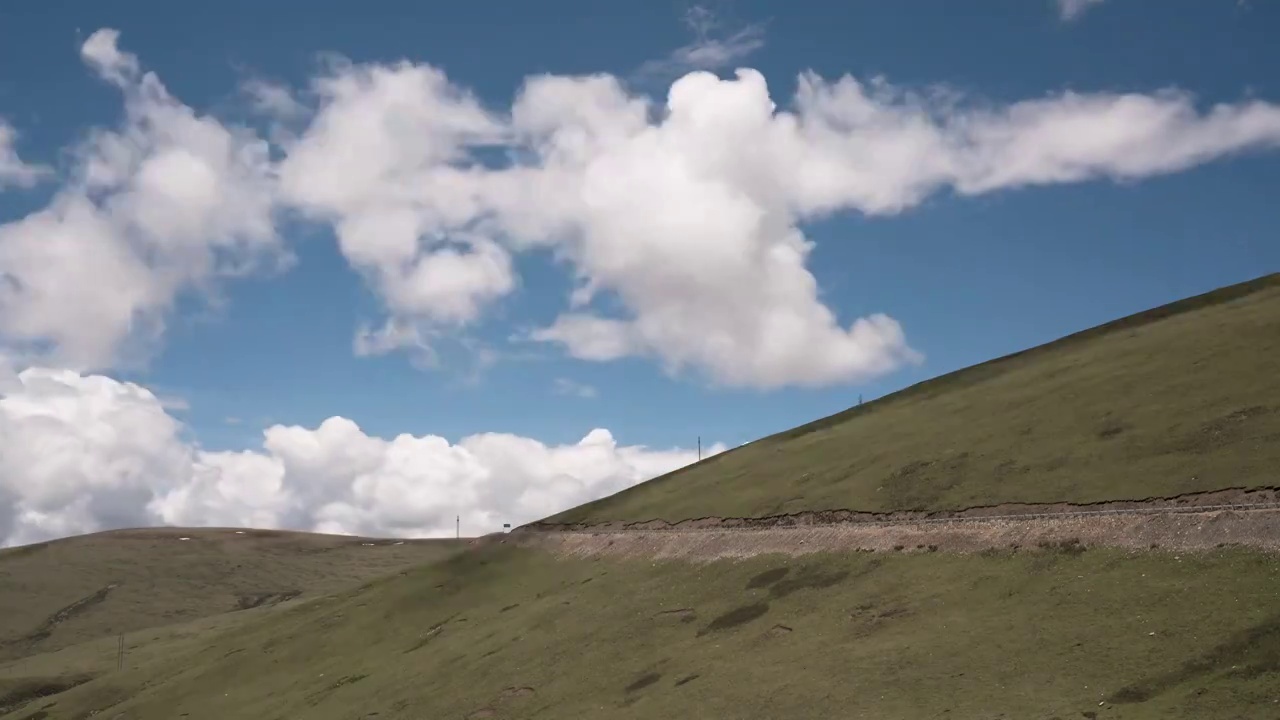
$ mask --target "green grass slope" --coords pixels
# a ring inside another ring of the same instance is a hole
[[[1280,482],[1280,274],[1273,274],[1103,325],[1036,348],[930,380],[848,411],[763,439],[545,520],[560,523],[764,516],[810,510],[849,509],[869,511],[946,510],[1010,502],[1090,502],[1135,499],[1238,487],[1273,486]]]
[[[412,541],[401,544],[359,538],[270,531],[222,529],[151,529],[100,533],[0,551],[0,661],[50,651],[94,638],[277,603],[285,599],[326,594],[443,557],[459,546],[450,541]]]
[[[68,648],[59,659],[33,658],[33,670],[69,681],[94,678],[59,695],[31,698],[31,687],[46,681],[0,666],[0,692],[27,692],[3,720],[155,719],[388,720],[416,718],[878,718],[1052,718],[1271,719],[1280,716],[1280,570],[1275,558],[1233,548],[1196,555],[1068,549],[949,555],[942,553],[875,553],[692,563],[605,559],[559,559],[545,552],[497,544],[324,600],[263,610],[260,617],[178,638],[131,639],[130,663],[118,673],[106,648]]]
[[[381,552],[409,546],[291,550],[258,576],[222,570],[179,587],[151,566],[166,563],[180,579],[192,561],[157,560],[192,543],[166,538],[162,544],[79,566],[88,579],[33,613],[7,585],[42,568],[49,588],[71,582],[54,553],[59,544],[0,556],[0,619],[25,634],[128,573],[147,573],[163,592],[126,596],[147,583],[130,575],[87,613],[103,612],[90,631],[74,634],[78,609],[56,623],[64,647],[0,662],[0,720],[339,719],[500,718],[936,718],[1270,720],[1280,716],[1280,558],[1238,547],[1190,553],[1089,548],[1074,544],[962,554],[923,551],[769,556],[698,563],[606,556],[567,558],[498,538],[335,594],[225,613],[244,595],[289,589],[291,575],[324,566],[347,583]],[[940,509],[1006,502],[1095,501],[1274,483],[1280,424],[1280,278],[1271,275],[920,385],[866,406],[756,443],[557,517],[561,521],[758,515],[809,509]],[[134,596],[148,621],[126,637],[126,664],[117,670],[114,638],[102,637],[109,604]],[[154,616],[204,602],[188,622],[160,626]],[[220,536],[205,557],[227,557],[243,538]]]

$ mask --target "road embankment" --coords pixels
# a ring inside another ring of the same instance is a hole
[[[952,552],[969,553],[999,550],[1039,549],[1070,552],[1089,547],[1112,547],[1139,550],[1198,551],[1233,545],[1280,552],[1280,493],[1275,488],[1230,490],[1163,498],[1090,504],[1012,504],[934,513],[871,513],[843,510],[794,514],[764,518],[703,518],[672,523],[659,520],[588,525],[553,525],[537,523],[519,528],[513,535],[517,542],[575,556],[599,554],[708,560],[778,553],[794,555],[818,552]]]

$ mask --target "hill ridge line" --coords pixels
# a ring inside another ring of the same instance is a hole
[[[1255,486],[1183,493],[1175,495],[1128,500],[1112,500],[1082,503],[1005,503],[975,506],[954,510],[924,511],[863,511],[848,509],[810,511],[755,517],[724,518],[712,516],[686,519],[673,522],[662,519],[592,523],[557,523],[535,522],[515,528],[512,532],[609,534],[741,530],[777,530],[866,525],[927,524],[1119,515],[1150,515],[1197,512],[1266,510],[1280,508],[1280,486]]]

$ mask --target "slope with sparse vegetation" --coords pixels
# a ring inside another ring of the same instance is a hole
[[[95,638],[271,604],[300,597],[320,596],[445,556],[457,546],[450,541],[395,541],[274,531],[222,529],[173,529],[167,528],[108,532],[0,550],[0,660],[47,652]]]
[[[1109,323],[1039,347],[930,380],[869,403],[707,459],[657,479],[546,519],[547,524],[760,516],[839,509],[867,511],[950,510],[1004,503],[1081,503],[1177,496],[1182,493],[1280,485],[1280,274],[1272,274]]]
[[[37,657],[29,669],[48,678],[98,677],[62,694],[27,702],[4,720],[102,718],[312,719],[670,717],[1077,718],[1090,711],[1099,718],[1274,719],[1280,697],[1280,568],[1273,557],[1229,548],[1191,555],[1061,547],[962,555],[939,553],[861,553],[693,562],[575,559],[499,544],[321,601],[262,610],[263,616],[235,625],[207,628],[192,637],[131,638],[129,664],[116,672],[110,646],[67,649],[58,661]]]
[[[591,552],[569,551],[574,534],[523,533],[470,542],[460,553],[323,597],[312,596],[130,632],[123,669],[118,669],[115,638],[102,637],[0,663],[0,719],[9,720],[291,719],[796,717],[901,718],[1273,719],[1280,716],[1280,557],[1269,551],[1229,544],[1106,547],[1067,536],[1029,545],[1004,540],[985,548],[869,543],[870,552],[839,545],[743,552],[734,544],[676,559],[643,554],[638,536],[591,538]],[[923,384],[844,413],[755,443],[547,520],[552,523],[760,516],[806,510],[955,510],[981,505],[1129,500],[1211,490],[1273,486],[1280,459],[1280,277],[1274,275],[1143,314]],[[20,624],[31,629],[58,611],[53,603]],[[1170,526],[1175,534],[1202,522],[1188,515]],[[1233,522],[1230,512],[1205,517],[1205,526]],[[122,567],[142,564],[154,549],[123,560]],[[326,554],[295,553],[284,565]]]

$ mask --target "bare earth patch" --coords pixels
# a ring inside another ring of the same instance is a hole
[[[998,549],[1035,549],[1058,552],[1077,552],[1086,547],[1113,547],[1137,550],[1206,550],[1225,545],[1237,545],[1272,551],[1280,551],[1280,509],[1184,511],[1174,513],[1040,516],[1028,519],[995,517],[959,522],[852,523],[817,526],[782,526],[746,529],[633,530],[608,532],[572,531],[544,532],[520,532],[516,541],[567,556],[610,555],[699,561],[773,554],[794,555],[840,551],[973,553]]]
[[[1086,503],[1008,503],[974,506],[955,510],[923,511],[871,512],[847,509],[811,511],[756,517],[707,517],[673,522],[657,519],[629,522],[569,523],[536,522],[517,528],[517,532],[619,532],[781,528],[854,523],[946,522],[956,520],[983,520],[992,518],[1049,515],[1195,512],[1201,510],[1280,508],[1280,487],[1257,487],[1186,493],[1174,496]]]

